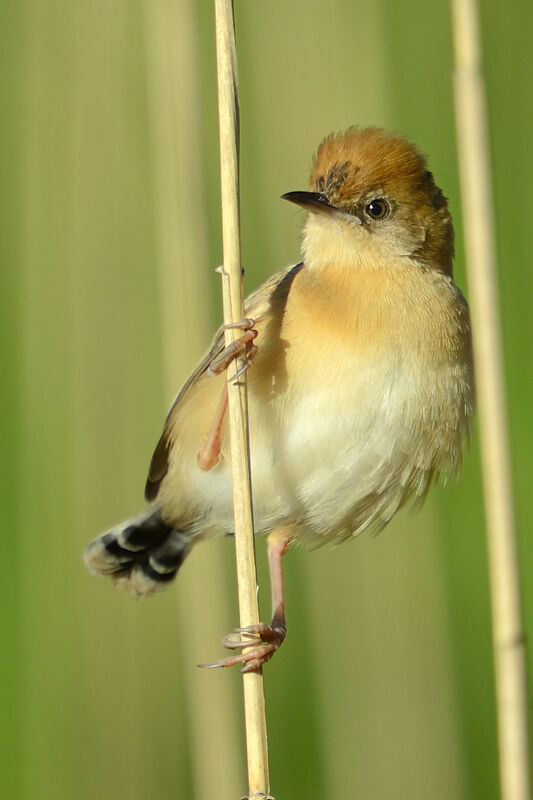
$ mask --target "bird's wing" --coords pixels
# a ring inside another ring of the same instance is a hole
[[[168,469],[169,458],[172,442],[170,434],[172,429],[175,414],[183,397],[198,379],[207,369],[210,364],[224,349],[224,329],[222,325],[217,331],[208,350],[194,371],[187,380],[173,402],[167,416],[163,431],[152,456],[145,488],[145,496],[148,501],[153,501],[157,496],[160,485]],[[258,323],[268,314],[271,298],[275,291],[287,282],[290,284],[304,264],[300,263],[284,269],[272,276],[256,290],[248,296],[245,302],[245,313]]]

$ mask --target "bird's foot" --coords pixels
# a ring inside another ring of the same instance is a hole
[[[207,668],[230,667],[239,664],[243,664],[242,673],[258,671],[273,655],[285,639],[286,631],[285,622],[274,618],[269,626],[263,623],[236,629],[222,640],[223,646],[229,649],[245,648],[245,652],[219,660],[210,664],[201,664],[200,667]]]
[[[243,365],[233,377],[235,380],[246,371],[251,364],[258,350],[253,343],[258,334],[254,327],[256,321],[248,317],[236,322],[224,326],[224,329],[232,329],[237,328],[243,330],[243,334],[229,345],[215,358],[211,362],[207,369],[207,373],[213,376],[222,373],[239,356],[244,355]]]

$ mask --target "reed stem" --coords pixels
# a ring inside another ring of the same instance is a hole
[[[219,118],[223,252],[222,286],[224,313],[224,323],[228,325],[244,318],[243,285],[240,257],[239,200],[239,102],[233,8],[231,0],[215,0],[215,9]],[[259,623],[249,460],[246,378],[244,373],[236,382],[232,377],[235,372],[231,367],[228,371],[228,410],[230,426],[237,575],[241,627]],[[249,797],[263,798],[268,795],[269,785],[265,710],[262,671],[243,674],[243,685],[249,791]],[[225,328],[226,344],[230,344],[239,334],[238,330]],[[237,370],[241,368],[240,358],[237,362]]]
[[[462,195],[466,258],[473,323],[473,341],[479,415],[479,423],[490,575],[492,616],[502,800],[529,800],[530,792],[525,645],[520,600],[518,559],[515,533],[505,399],[497,281],[496,252],[493,231],[491,180],[484,84],[482,75],[479,27],[475,0],[452,0],[453,25],[455,45],[455,96],[457,133]]]

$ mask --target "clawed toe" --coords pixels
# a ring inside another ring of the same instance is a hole
[[[258,636],[244,628],[238,628],[226,636],[222,640],[222,646],[228,649],[236,649],[242,647],[252,646],[255,644],[259,644],[261,640]]]

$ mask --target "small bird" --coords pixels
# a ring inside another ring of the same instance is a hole
[[[281,561],[290,543],[297,541],[314,545],[348,539],[364,531],[379,532],[408,500],[421,501],[439,476],[457,476],[474,411],[474,398],[469,310],[463,295],[453,282],[454,230],[446,199],[436,184],[422,153],[405,137],[376,128],[354,127],[324,139],[313,159],[309,191],[292,191],[282,197],[308,212],[303,231],[302,261],[275,274],[246,299],[242,335],[230,349],[224,348],[224,329],[219,329],[208,352],[174,400],[152,459],[145,491],[150,506],[138,516],[110,530],[89,544],[84,557],[91,573],[108,575],[135,595],[150,595],[168,587],[195,542],[233,531],[232,485],[225,369],[238,352],[244,352],[247,371],[254,520],[257,532],[267,533],[273,614],[272,623],[237,630],[222,642],[230,649],[246,648],[209,666],[243,665],[243,671],[254,671],[270,658],[285,637],[286,628]]]

